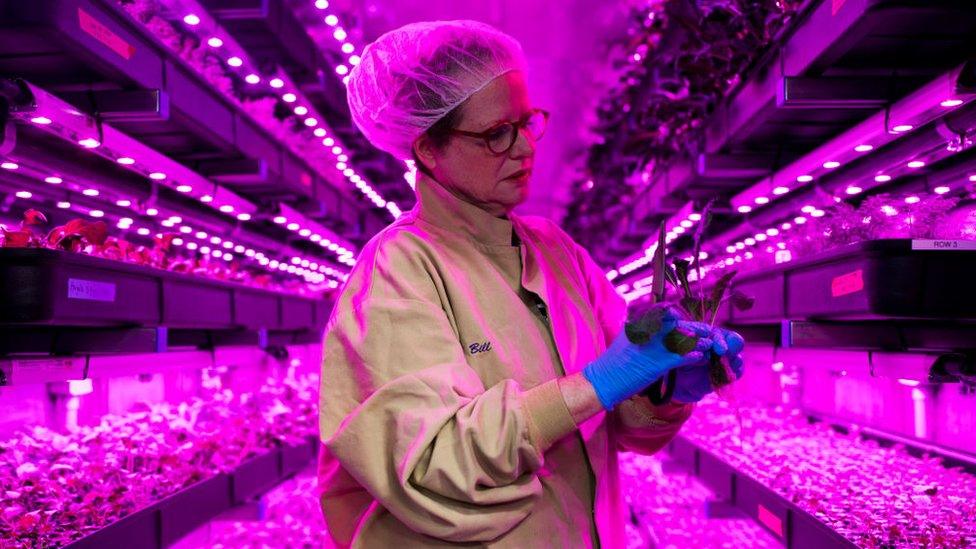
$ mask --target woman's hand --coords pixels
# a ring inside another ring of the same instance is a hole
[[[646,344],[632,344],[623,331],[619,334],[605,353],[589,364],[583,371],[583,375],[592,385],[603,408],[609,411],[619,403],[642,390],[671,369],[689,366],[705,360],[705,352],[713,347],[712,328],[703,323],[680,320],[676,314],[669,310],[662,317],[661,327]],[[694,348],[684,355],[673,353],[665,347],[664,340],[674,329],[690,337],[698,338]]]
[[[714,391],[709,373],[710,360],[707,356],[700,362],[678,368],[675,390],[673,394],[673,401],[681,403],[692,403],[697,402]],[[726,363],[737,379],[741,378],[744,372],[744,366],[741,354],[744,347],[744,339],[736,332],[715,327],[711,329],[709,339],[713,342],[710,351]]]

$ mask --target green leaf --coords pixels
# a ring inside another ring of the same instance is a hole
[[[710,382],[714,389],[719,389],[730,384],[735,380],[735,376],[730,367],[725,357],[720,357],[711,352],[709,365],[708,369]]]
[[[723,274],[716,282],[712,289],[711,300],[716,304],[721,302],[724,297],[724,295],[734,277],[737,273],[737,271],[733,270]]]
[[[685,260],[674,260],[674,266],[675,274],[683,290],[686,297],[692,297],[690,286],[688,280],[689,266],[689,262]]]
[[[646,344],[656,334],[661,330],[665,309],[658,307],[651,307],[646,309],[637,309],[631,315],[631,317],[625,325],[625,334],[630,342],[639,345]]]
[[[730,296],[733,307],[740,311],[746,311],[752,308],[755,302],[755,299],[738,290],[733,290],[731,296]]]
[[[702,311],[702,300],[694,297],[686,297],[681,299],[679,303],[684,310],[688,317],[698,321],[702,321],[701,315]]]
[[[692,334],[688,334],[678,329],[674,329],[665,336],[664,341],[664,345],[669,351],[682,356],[686,355],[694,350],[698,342],[698,338]]]

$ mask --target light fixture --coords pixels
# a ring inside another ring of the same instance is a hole
[[[204,203],[210,203],[213,201],[213,197],[210,195],[205,195],[201,197],[200,196],[200,201]]]
[[[147,208],[145,212],[147,216],[154,216],[158,215],[158,209],[154,208]]]
[[[692,221],[688,220],[684,220],[680,222],[680,226],[686,228],[691,228],[694,224]]]
[[[166,178],[165,174],[161,172],[153,172],[148,175],[149,179],[158,180],[162,180]]]
[[[815,210],[817,208],[811,205],[805,205],[801,208],[801,212],[805,213],[809,213]]]
[[[823,167],[826,169],[834,169],[840,166],[840,162],[834,161],[828,161],[823,163]]]
[[[303,237],[307,237],[311,234],[311,230],[306,228],[304,228],[299,231],[299,235]]]
[[[889,182],[892,179],[890,175],[883,174],[879,174],[874,177],[874,181],[881,183]]]
[[[25,199],[29,199],[32,197],[32,193],[31,193],[27,191],[19,191],[14,194],[18,198]]]
[[[282,79],[278,78],[273,78],[269,81],[269,85],[273,88],[278,89],[283,87],[284,86],[284,82]]]
[[[355,50],[355,46],[352,44],[347,42],[342,44],[341,48],[342,52],[348,55],[349,54],[353,53]]]
[[[127,199],[121,199],[116,201],[116,205],[120,207],[130,207],[131,205],[131,201]]]
[[[964,102],[959,99],[948,99],[941,102],[940,106],[947,108],[955,107],[960,105]]]
[[[148,228],[142,227],[144,228],[139,228],[137,231],[138,234],[144,236],[148,236],[151,232]]]
[[[280,216],[276,216],[273,218],[273,222],[277,224],[282,224],[286,223],[287,219],[283,216],[278,215]]]
[[[32,123],[43,125],[48,125],[52,123],[52,119],[42,116],[37,116],[39,117],[34,117],[30,119]]]
[[[297,223],[293,222],[286,224],[286,227],[288,230],[295,231],[299,229],[300,227],[301,226]]]
[[[313,133],[315,136],[320,138],[324,137],[327,133],[325,129],[323,128],[316,128]]]
[[[336,26],[338,23],[338,17],[334,15],[330,14],[330,15],[326,16],[324,20],[325,23],[330,26]]]
[[[702,215],[699,213],[693,213],[689,214],[688,219],[694,222],[700,221],[702,219]]]
[[[294,109],[294,113],[297,115],[302,116],[306,115],[308,112],[308,108],[304,106],[299,106]]]
[[[817,218],[822,217],[826,214],[824,210],[817,209],[811,212],[810,211],[810,215]]]
[[[345,30],[341,28],[337,28],[334,32],[333,35],[334,39],[338,41],[342,41],[346,39],[348,35]]]
[[[868,144],[860,144],[854,147],[855,151],[860,153],[872,151],[874,147],[872,145]]]
[[[951,189],[947,186],[938,186],[933,189],[933,192],[940,195],[945,194],[951,191]]]
[[[176,191],[183,193],[188,193],[192,191],[192,187],[190,185],[182,184],[176,187]]]
[[[764,196],[760,196],[755,198],[755,203],[759,205],[763,205],[769,203],[769,198]]]
[[[318,121],[314,118],[310,117],[304,120],[305,125],[309,127],[313,127],[317,125]]]
[[[249,73],[251,74],[246,75],[244,79],[248,84],[252,84],[252,85],[260,83],[261,79],[259,76],[253,73]]]
[[[908,168],[916,169],[924,167],[927,164],[923,161],[917,160],[906,163]]]
[[[788,187],[782,186],[778,186],[773,189],[772,193],[777,196],[782,195],[788,193],[790,189]]]
[[[796,178],[797,182],[803,183],[807,183],[813,181],[814,178],[810,175],[801,175]]]
[[[316,0],[314,5],[318,9],[323,10],[328,9],[329,5],[329,4],[328,0]]]
[[[909,124],[900,124],[902,125],[897,125],[892,128],[892,132],[897,133],[902,133],[907,132],[915,128],[914,126]]]
[[[291,103],[296,101],[297,100],[297,96],[293,93],[286,93],[282,95],[282,100],[287,103]]]
[[[353,66],[357,66],[361,61],[361,57],[357,55],[353,55],[349,57],[349,64]]]
[[[49,176],[44,179],[45,182],[51,184],[57,185],[62,183],[63,179],[59,177],[55,176]]]
[[[764,233],[757,233],[754,237],[754,238],[757,242],[761,242],[766,240],[768,238],[766,234]]]
[[[739,213],[748,213],[752,211],[752,207],[747,205],[742,205],[737,208]]]
[[[216,48],[220,48],[223,44],[223,40],[218,37],[212,37],[208,39],[207,44],[211,47]]]
[[[855,195],[860,193],[864,190],[862,188],[854,185],[851,185],[846,188],[845,192],[849,195]]]
[[[184,16],[183,20],[187,25],[194,26],[199,25],[201,21],[199,17],[195,14],[189,14]]]
[[[220,212],[226,213],[230,213],[234,211],[234,207],[230,205],[222,205],[218,208]]]
[[[101,144],[97,139],[91,138],[86,138],[78,141],[78,144],[86,148],[98,148]]]
[[[750,246],[752,246],[756,244],[756,240],[753,238],[749,237],[744,239],[744,244]]]
[[[196,238],[201,239],[206,239],[208,235],[207,234],[207,233],[203,231],[199,231],[195,233]]]
[[[343,150],[341,147],[337,146],[333,146],[331,150],[331,151],[334,155],[338,155],[342,154]]]
[[[335,145],[335,142],[333,138],[329,137],[328,137],[322,140],[323,145],[327,147],[331,147]]]
[[[237,219],[241,221],[248,221],[251,219],[251,215],[248,213],[241,213],[237,215]]]
[[[726,252],[729,253],[736,253],[734,252],[738,249],[733,245],[730,245],[726,246]]]
[[[904,199],[905,203],[910,204],[915,204],[919,202],[920,202],[920,198],[918,196],[912,195],[910,196],[909,196]]]
[[[129,157],[121,157],[116,160],[117,163],[124,165],[131,165],[135,163],[135,160]]]
[[[794,223],[798,225],[802,225],[803,224],[807,221],[805,217],[802,216],[798,216],[794,218]]]
[[[341,76],[345,76],[349,73],[349,69],[346,65],[342,64],[341,64],[337,66],[336,65],[335,72]]]
[[[771,236],[776,236],[779,234],[779,230],[775,228],[771,228],[766,230],[766,235]]]
[[[243,61],[240,57],[234,56],[231,57],[227,59],[227,64],[230,66],[235,67],[239,67],[243,65]]]
[[[91,188],[87,189],[83,189],[82,194],[86,196],[93,197],[99,196],[100,192],[97,189]]]
[[[210,238],[210,242],[215,245],[219,245],[222,241],[222,237],[221,239],[220,237],[215,235]]]
[[[64,201],[59,201],[56,206],[60,209],[67,209],[71,207],[71,206],[70,202]]]

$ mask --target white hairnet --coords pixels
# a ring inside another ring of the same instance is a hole
[[[497,77],[514,70],[525,70],[525,60],[519,43],[513,38],[484,23],[466,20],[413,23],[387,33],[365,48],[360,63],[352,69],[347,87],[347,96],[353,120],[373,145],[402,159],[411,159],[412,143],[423,133],[448,113]]]

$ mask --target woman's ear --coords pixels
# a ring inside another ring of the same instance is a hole
[[[426,134],[423,134],[415,140],[412,147],[415,158],[419,163],[418,169],[425,168],[431,173],[436,166],[436,157],[434,147],[429,138]]]

